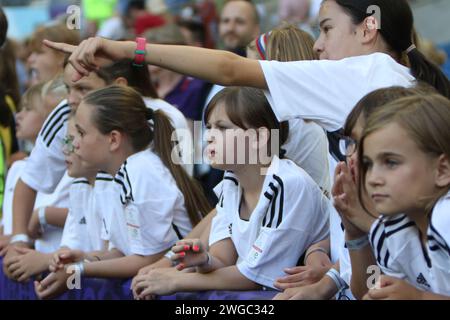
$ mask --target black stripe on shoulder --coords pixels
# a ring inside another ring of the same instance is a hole
[[[373,248],[375,247],[375,238],[378,231],[383,222],[382,222],[381,218],[380,220],[378,220],[376,225],[371,235],[370,240],[371,243]]]
[[[381,255],[381,251],[383,247],[384,241],[386,236],[384,232],[379,236],[378,242],[376,246],[376,250],[377,260],[380,265],[382,260]]]
[[[264,191],[264,195],[268,200],[272,200],[273,198],[273,196],[266,191],[265,193]]]
[[[106,181],[111,182],[115,180],[112,178],[100,177],[96,177],[96,181]]]
[[[229,180],[233,182],[234,182],[235,185],[238,186],[238,180],[236,178],[229,176],[224,176],[223,180],[224,179],[225,180]]]
[[[183,238],[183,237],[178,227],[173,223],[172,222],[172,226],[179,240],[182,240]]]
[[[272,184],[274,183],[270,183],[269,186],[272,190],[274,193],[273,200],[272,198],[271,205],[271,210],[269,222],[267,223],[266,227],[271,228],[275,215],[276,200],[277,200],[279,192],[278,188],[277,188]]]
[[[437,242],[443,247],[447,249],[449,249],[449,247],[445,240],[433,225],[431,221],[431,219],[429,224],[432,235],[435,239],[436,243]],[[450,250],[449,251],[450,253]]]
[[[277,227],[281,224],[283,216],[283,212],[284,196],[284,185],[282,180],[279,176],[275,175],[273,175],[274,179],[279,183],[280,187],[280,188],[279,209],[277,225],[275,226]]]
[[[88,184],[89,186],[89,181],[87,179],[79,178],[81,179],[77,179],[72,182],[72,184]]]
[[[394,234],[406,228],[410,227],[415,226],[415,225],[414,221],[410,221],[397,228],[386,233],[386,237],[389,237]]]
[[[71,110],[70,106],[66,103],[56,108],[52,113],[50,117],[46,122],[43,127],[41,131],[41,136],[48,136],[49,132],[51,131],[53,127],[59,123],[63,115],[71,112]]]
[[[386,227],[387,227],[393,226],[403,221],[406,217],[406,215],[403,215],[402,217],[391,220],[389,220],[384,223]]]
[[[66,117],[63,122],[63,123],[61,123],[53,133],[49,140],[48,139],[47,143],[44,137],[44,143],[45,141],[48,148],[52,143],[54,139],[58,133],[64,126],[64,122],[68,119]]]

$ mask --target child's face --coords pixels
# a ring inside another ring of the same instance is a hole
[[[32,97],[29,101],[25,101],[21,111],[17,113],[16,118],[16,134],[17,138],[24,140],[29,140],[33,141],[36,140],[38,134],[46,118],[44,112],[40,112],[39,109],[44,107],[38,105],[43,103],[39,97]]]
[[[73,144],[75,149],[75,154],[79,156],[82,161],[83,168],[95,168],[98,170],[106,170],[105,166],[109,163],[109,141],[108,135],[103,135],[95,126],[92,121],[92,111],[93,107],[85,104],[81,102],[76,112],[74,118],[75,131]]]
[[[89,75],[82,78],[78,82],[73,82],[72,78],[75,71],[71,64],[67,64],[64,70],[64,82],[68,90],[68,102],[70,106],[74,109],[78,107],[82,99],[90,92],[97,89],[104,88],[106,85],[105,81],[96,75],[95,72],[91,72]]]
[[[96,170],[90,170],[82,165],[82,161],[80,157],[75,152],[75,148],[73,144],[76,133],[75,123],[73,119],[71,119],[68,124],[67,135],[64,144],[63,152],[65,156],[65,161],[67,168],[68,174],[70,177],[77,178],[84,177],[88,178],[91,176],[96,174]]]
[[[258,149],[252,150],[251,148],[257,144],[257,136],[249,134],[251,130],[245,130],[237,126],[231,121],[226,113],[224,105],[220,103],[211,111],[207,124],[207,139],[208,145],[206,149],[208,158],[212,167],[223,170],[235,170],[237,165],[255,164],[257,160],[249,157],[250,152],[254,155],[258,154]]]
[[[42,46],[40,51],[33,51],[28,58],[27,62],[31,73],[30,84],[33,85],[51,80],[55,76],[62,71],[62,68],[64,59],[63,55],[57,53],[53,50],[43,45]]]
[[[373,202],[378,213],[389,215],[402,213],[409,214],[424,214],[425,204],[423,200],[434,195],[438,189],[435,181],[438,158],[430,156],[421,151],[405,130],[396,123],[392,123],[366,137],[364,144],[363,166],[367,168],[366,179],[366,188],[369,196]]]

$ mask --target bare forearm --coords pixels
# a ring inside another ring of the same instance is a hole
[[[369,244],[367,246],[359,250],[349,251],[352,269],[351,284],[351,290],[356,299],[361,299],[367,293],[369,289],[367,284],[367,280],[370,275],[368,272],[368,267],[372,265],[377,265],[376,261],[371,248]]]
[[[146,49],[146,62],[179,73],[202,79],[214,83],[226,86],[251,86],[265,89],[267,86],[260,65],[256,60],[246,59],[230,52],[219,50],[214,50],[196,47],[186,46],[147,44]],[[126,58],[133,59],[135,54],[136,43],[128,41],[123,44],[122,49]]]
[[[141,268],[145,266],[155,262],[160,258],[161,254],[155,254],[157,255],[146,256],[132,255],[118,258],[99,261],[97,262],[85,263],[84,268],[85,272],[85,276],[90,277],[115,278],[129,278],[135,276]]]
[[[32,213],[36,197],[36,191],[31,188],[20,179],[19,179],[17,183],[14,191],[13,202],[13,234],[26,234],[27,232],[28,224]]]
[[[46,206],[45,212],[45,216],[47,224],[63,228],[67,217],[68,212],[68,208],[47,207]]]
[[[194,273],[187,273],[177,279],[176,287],[177,291],[191,291],[214,290],[257,290],[261,288],[261,286],[242,275],[236,266],[229,266],[231,267],[222,268],[206,274]]]

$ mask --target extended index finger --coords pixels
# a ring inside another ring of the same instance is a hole
[[[64,43],[49,41],[51,40],[44,39],[43,42],[43,44],[52,49],[65,53],[73,53],[77,47],[76,46]]]

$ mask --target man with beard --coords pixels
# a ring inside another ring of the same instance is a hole
[[[222,10],[220,18],[219,29],[219,35],[225,50],[230,51],[245,56],[245,47],[260,34],[259,19],[259,15],[255,6],[251,1],[239,0],[231,0],[226,3]]]

